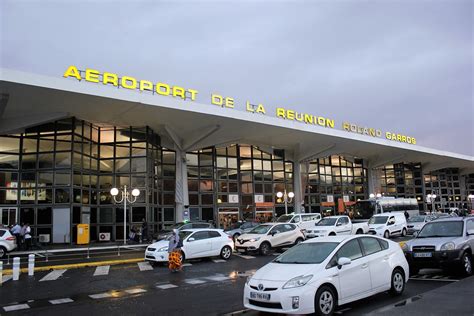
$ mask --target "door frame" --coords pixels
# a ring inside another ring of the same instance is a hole
[[[6,211],[8,212],[6,225],[9,226],[9,225],[13,225],[19,221],[19,216],[18,207],[8,207],[4,206],[6,207],[0,207],[1,213],[0,221],[1,220],[3,220],[3,212]],[[12,222],[10,222],[10,212],[11,210],[15,210],[15,220]],[[4,222],[0,223],[3,224],[3,223]],[[35,223],[30,223],[33,224]],[[13,224],[10,224],[11,223]]]

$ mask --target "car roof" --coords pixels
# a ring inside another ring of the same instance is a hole
[[[191,229],[184,229],[180,231],[182,232],[187,231],[191,232],[202,231],[219,231],[217,232],[223,231],[222,229],[212,228],[195,228]]]
[[[338,242],[338,243],[342,242],[346,240],[354,239],[355,238],[362,237],[364,236],[346,235],[337,235],[335,236],[327,236],[323,238],[314,238],[306,240],[305,243],[309,243],[326,242]],[[369,235],[365,235],[365,237],[374,237],[370,235]]]
[[[455,217],[447,216],[445,217],[441,217],[434,220],[432,220],[437,222],[448,221],[462,221],[467,218],[463,217],[458,217],[460,216]]]

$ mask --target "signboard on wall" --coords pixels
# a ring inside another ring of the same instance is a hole
[[[238,194],[229,194],[228,199],[228,203],[234,203],[238,204],[239,202],[239,198]]]
[[[258,194],[259,195],[255,195],[255,203],[263,203],[264,201],[264,195]]]
[[[334,196],[332,195],[327,195],[327,202],[332,203],[334,203]]]
[[[347,195],[343,195],[343,202],[346,202],[344,203],[349,202],[349,196]]]

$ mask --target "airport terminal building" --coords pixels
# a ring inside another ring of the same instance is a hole
[[[413,136],[337,121],[311,113],[299,113],[289,108],[279,107],[273,112],[260,103],[250,101],[240,102],[229,96],[202,93],[194,89],[117,74],[71,66],[54,78],[4,69],[0,71],[0,207],[2,224],[7,225],[17,222],[29,222],[35,236],[49,234],[53,243],[76,243],[76,225],[83,223],[90,224],[91,240],[97,240],[100,233],[109,233],[112,241],[123,239],[124,211],[123,203],[116,203],[110,193],[111,187],[137,189],[141,191],[135,202],[127,207],[127,229],[146,220],[152,232],[184,219],[212,221],[222,228],[237,220],[248,219],[266,221],[285,213],[285,204],[276,192],[294,192],[295,196],[287,204],[289,212],[320,212],[326,215],[339,213],[359,200],[367,199],[370,193],[380,193],[386,196],[416,198],[421,210],[457,208],[472,208],[468,196],[474,193],[474,157],[421,147]],[[431,193],[438,195],[434,205],[426,202],[426,196]]]

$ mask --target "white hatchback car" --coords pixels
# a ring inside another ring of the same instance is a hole
[[[12,235],[8,229],[0,229],[0,258],[2,258],[9,252],[13,250],[17,247],[16,242],[16,238]]]
[[[319,315],[331,315],[337,306],[367,297],[388,290],[395,295],[400,295],[404,291],[405,285],[409,278],[409,267],[401,248],[397,243],[374,236],[351,235],[312,239],[293,247],[257,271],[253,276],[249,277],[245,285],[243,302],[246,308],[267,312],[291,314],[304,314],[315,313]]]
[[[266,255],[270,252],[271,248],[275,248],[289,246],[305,241],[305,236],[300,228],[294,224],[288,223],[268,223],[257,226],[248,232],[239,236],[236,241],[235,245],[237,252],[259,251],[262,255]]]
[[[222,229],[189,229],[187,230],[181,230],[178,235],[183,242],[183,247],[181,248],[183,256],[182,260],[206,257],[220,256],[222,259],[226,260],[231,257],[234,244],[231,236],[227,235]],[[148,246],[145,252],[145,260],[153,263],[156,262],[168,262],[168,250],[169,240],[161,240]]]

